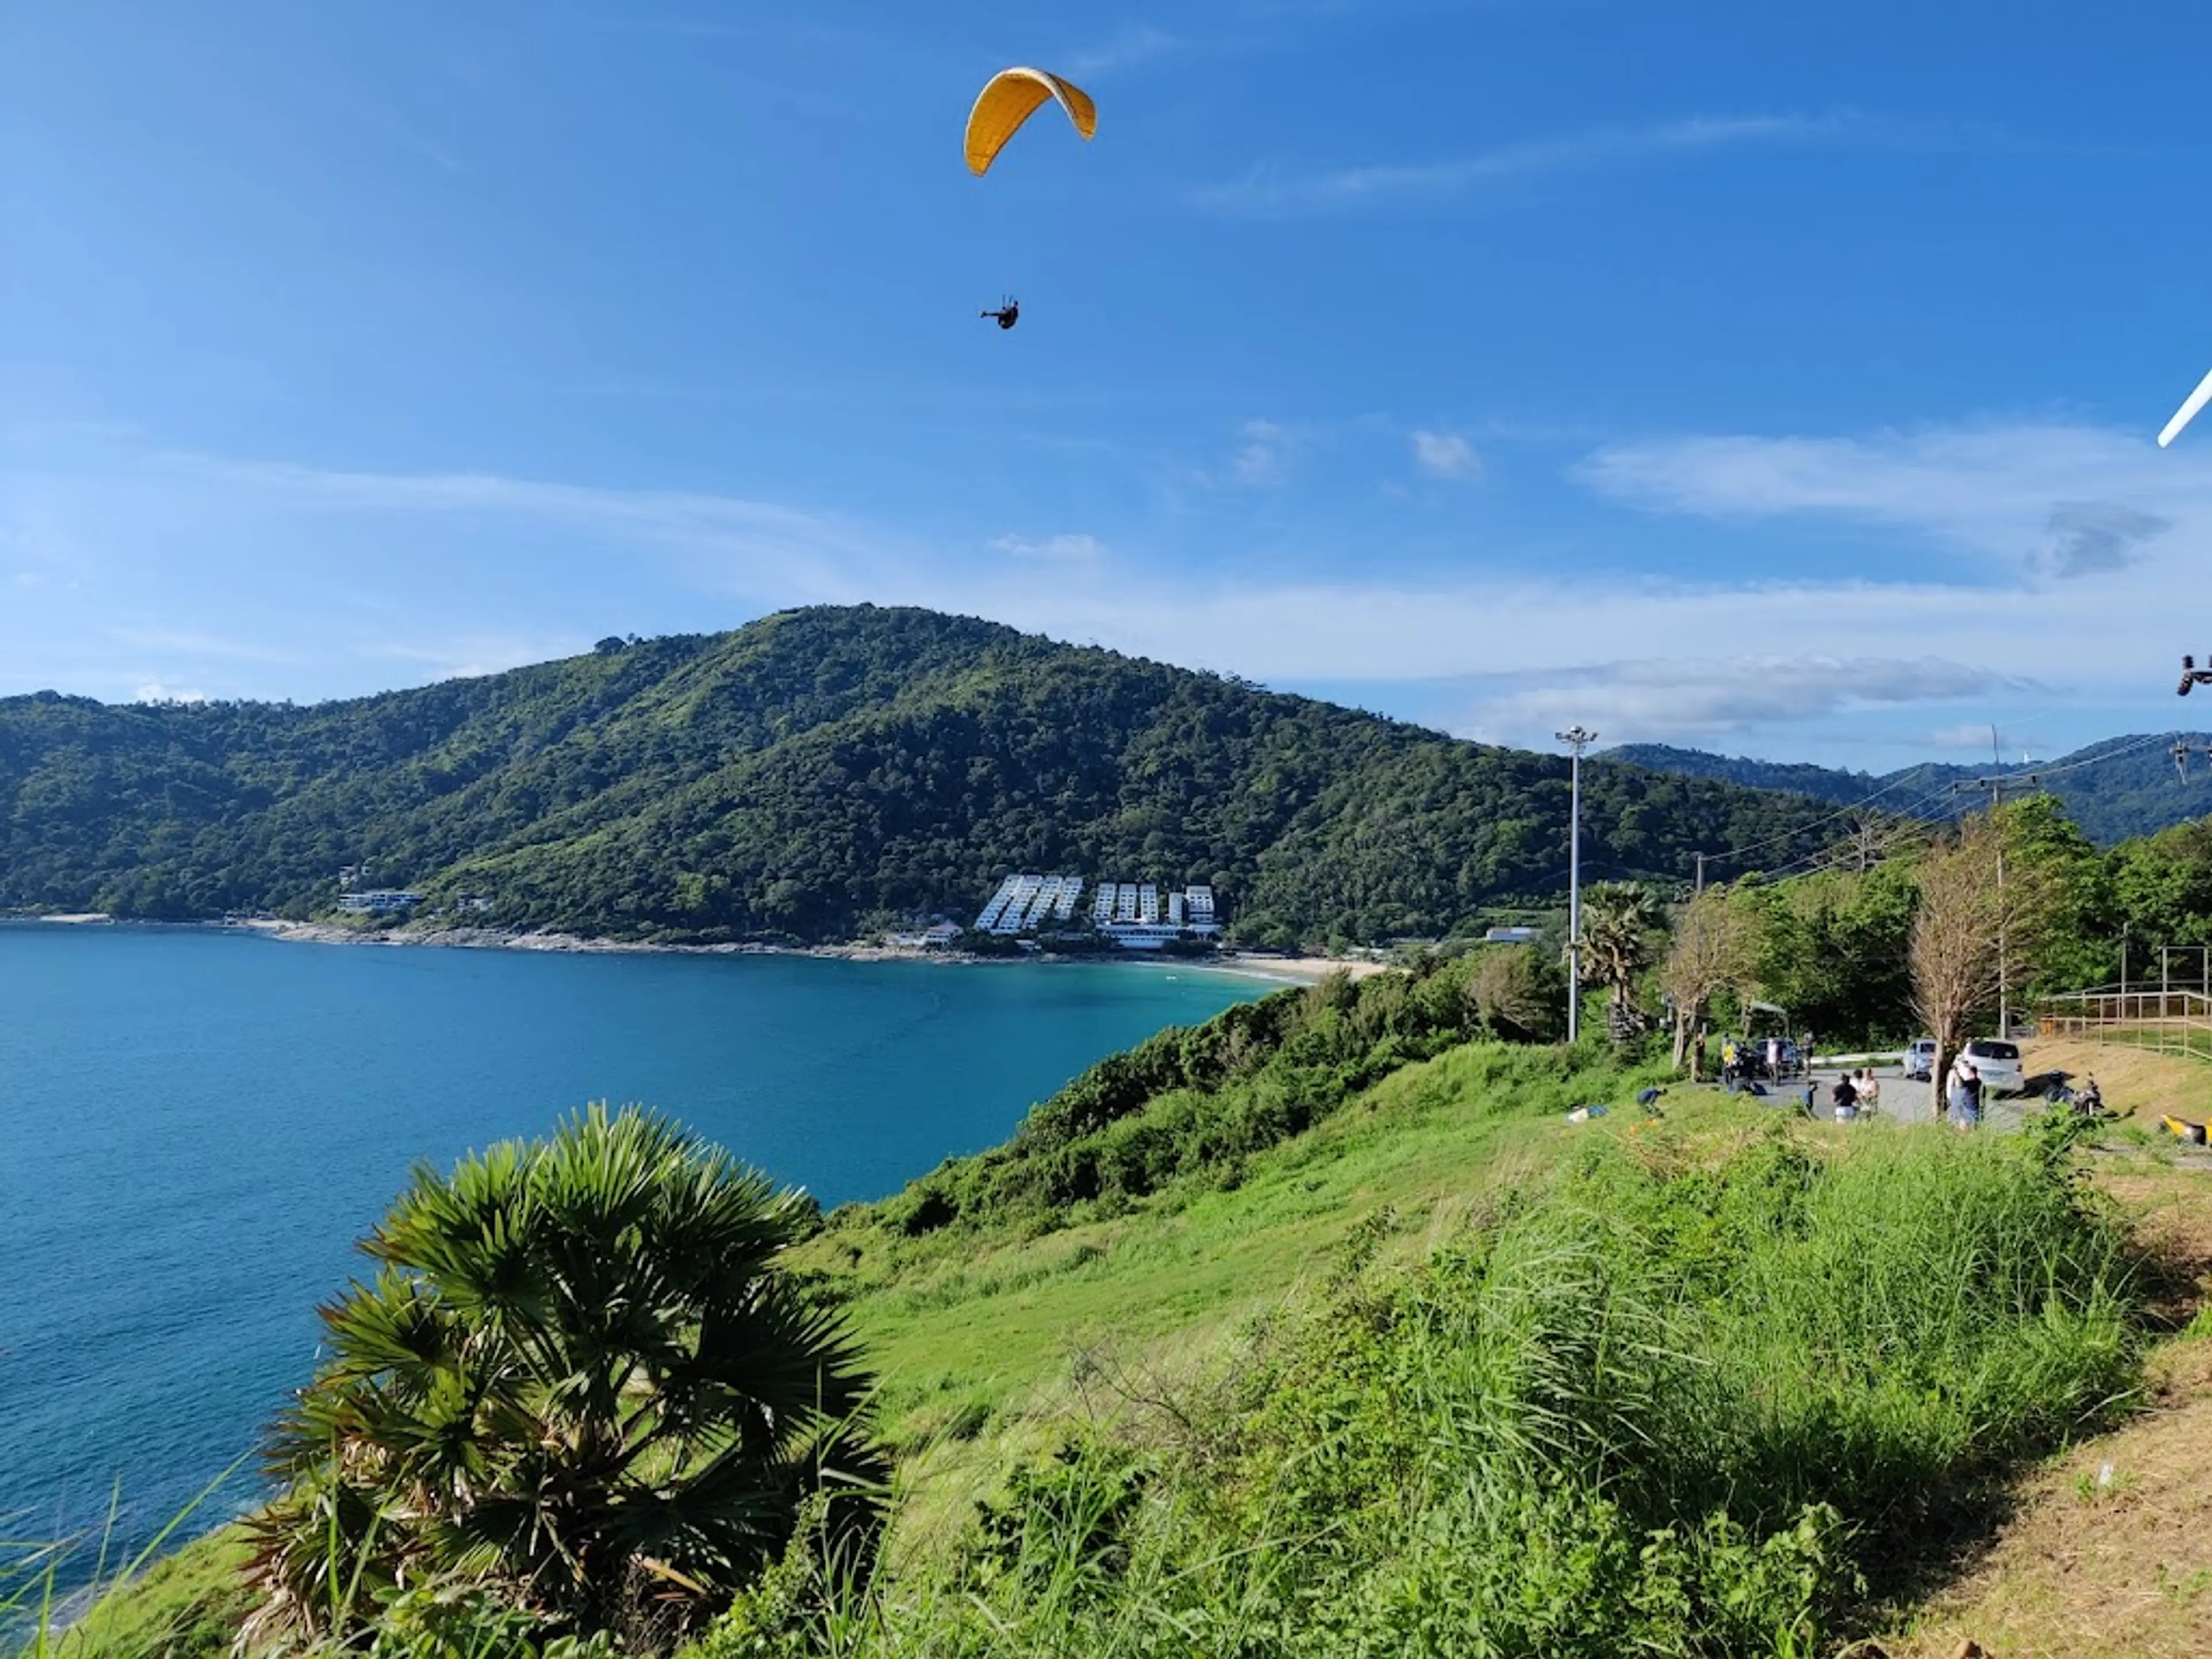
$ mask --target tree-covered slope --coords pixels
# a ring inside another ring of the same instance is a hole
[[[2185,775],[2177,769],[2170,750],[2175,741],[2185,741],[2202,757],[2212,733],[2124,735],[2091,744],[2049,762],[2005,765],[2002,772],[2026,790],[2031,782],[2059,799],[2069,817],[2098,845],[2112,846],[2212,812],[2212,767],[2194,756]],[[1799,763],[1774,763],[1654,744],[1626,744],[1606,751],[1604,759],[1651,770],[1729,781],[1747,787],[1785,791],[1848,805],[1870,800],[1881,810],[1936,817],[1950,817],[1986,801],[1985,794],[1960,786],[1991,773],[1991,766],[1922,763],[1881,775]]]
[[[314,707],[247,703],[111,706],[48,694],[0,700],[0,902],[178,918],[260,906],[304,915],[332,902],[339,866],[367,861],[375,882],[488,898],[495,922],[670,939],[836,939],[892,914],[972,912],[1005,871],[1057,869],[1096,878],[1211,880],[1224,890],[1242,938],[1273,941],[1439,934],[1471,925],[1487,906],[1547,901],[1565,884],[1566,761],[1487,746],[1249,684],[924,611],[862,607],[787,611],[729,634],[641,641],[501,674]],[[1685,877],[1694,853],[1758,844],[1776,866],[1816,843],[1800,834],[1825,814],[1808,799],[1616,764],[1585,773],[1584,867],[1596,876]]]

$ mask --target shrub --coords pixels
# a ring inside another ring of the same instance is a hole
[[[288,1489],[250,1522],[258,1608],[247,1638],[346,1638],[400,1618],[482,1601],[548,1637],[621,1631],[628,1645],[650,1648],[702,1621],[782,1548],[807,1492],[832,1490],[836,1525],[858,1538],[871,1528],[882,1465],[860,1430],[857,1407],[866,1385],[838,1313],[781,1276],[776,1257],[813,1224],[807,1206],[653,1115],[592,1107],[543,1143],[509,1143],[464,1160],[449,1177],[424,1167],[363,1247],[382,1270],[323,1311],[331,1356],[271,1434],[268,1462]]]

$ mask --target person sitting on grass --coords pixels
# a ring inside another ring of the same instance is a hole
[[[1858,1094],[1852,1073],[1840,1073],[1830,1091],[1834,1119],[1840,1121],[1856,1118]]]

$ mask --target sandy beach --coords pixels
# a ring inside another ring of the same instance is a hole
[[[1164,957],[1147,951],[1073,956],[969,957],[958,953],[864,942],[807,946],[741,943],[698,945],[626,941],[553,932],[519,932],[484,927],[408,928],[369,932],[331,923],[278,921],[252,921],[229,924],[289,941],[326,944],[517,950],[569,952],[796,955],[865,962],[910,961],[961,966],[993,966],[1060,962],[1169,963],[1292,983],[1309,983],[1340,970],[1356,979],[1384,970],[1385,964],[1365,959],[1230,952],[1215,957]],[[107,917],[56,918],[49,920],[105,921]]]

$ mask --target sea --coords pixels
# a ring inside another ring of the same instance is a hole
[[[259,1431],[313,1372],[318,1307],[369,1266],[354,1248],[422,1161],[437,1167],[504,1138],[541,1136],[589,1101],[647,1103],[826,1206],[885,1195],[945,1159],[1002,1141],[1033,1104],[1102,1056],[1276,988],[1262,980],[1182,963],[951,963],[851,961],[792,955],[605,954],[304,944],[241,930],[0,923],[0,1539],[106,1534],[111,1553],[133,1550],[196,1502],[183,1536],[248,1508],[260,1490],[251,1455]]]

